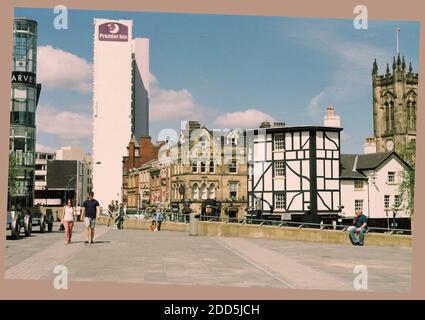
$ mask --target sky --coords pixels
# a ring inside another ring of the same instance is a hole
[[[342,134],[341,147],[343,153],[362,153],[365,138],[373,135],[373,119],[371,74],[373,59],[377,59],[379,74],[383,74],[396,53],[396,28],[400,27],[400,53],[405,56],[407,64],[411,61],[415,73],[419,68],[419,23],[406,21],[368,21],[368,29],[356,30],[351,19],[324,19],[252,16],[96,11],[68,10],[68,29],[55,29],[53,23],[55,16],[53,9],[15,9],[15,17],[27,17],[38,21],[38,50],[37,81],[43,84],[36,116],[37,134],[37,151],[51,152],[63,146],[80,146],[90,153],[92,145],[92,92],[93,18],[133,19],[133,37],[146,37],[150,39],[150,134],[154,141],[159,140],[161,130],[169,128],[178,131],[183,120],[198,120],[209,129],[220,128],[254,128],[263,120],[285,122],[287,126],[306,125],[322,125],[327,106],[332,105],[341,119]]]

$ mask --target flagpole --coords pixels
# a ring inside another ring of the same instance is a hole
[[[398,28],[400,27],[396,28],[396,46],[397,46],[396,48],[397,52],[396,52],[398,57],[399,53],[399,36],[400,28]]]

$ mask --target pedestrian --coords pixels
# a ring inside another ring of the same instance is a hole
[[[117,212],[117,216],[115,222],[116,225],[118,229],[123,229],[124,215],[125,217],[124,209],[122,204],[120,204]]]
[[[84,220],[86,228],[87,239],[85,243],[86,244],[92,244],[94,243],[94,239],[96,219],[99,217],[100,211],[100,206],[98,201],[94,199],[94,192],[90,191],[88,199],[83,203],[83,212]]]
[[[157,231],[160,231],[162,222],[163,222],[164,218],[164,216],[162,212],[160,211],[156,213],[156,221]]]
[[[124,201],[123,206],[123,211],[125,218],[127,215],[127,205]]]
[[[362,212],[362,210],[358,209],[355,212],[355,218],[353,221],[353,226],[350,226],[347,230],[349,233],[349,238],[352,244],[354,245],[363,246],[364,244],[364,234],[366,230],[367,226],[367,218]],[[357,237],[358,234],[358,239]]]
[[[152,209],[151,215],[152,217],[151,228],[150,226],[151,231],[157,231],[157,214],[155,210],[156,209]]]
[[[114,214],[114,205],[112,204],[111,203],[108,207],[108,222],[107,227],[111,226],[110,225],[110,221],[113,220]]]
[[[72,204],[72,200],[68,198],[67,204],[63,209],[63,215],[62,213],[61,223],[63,224],[65,232],[64,234],[65,240],[65,244],[67,244],[71,243],[72,233],[74,223],[75,209]]]
[[[81,220],[81,210],[82,210],[79,202],[75,208],[75,210],[77,221],[78,222],[82,221]]]

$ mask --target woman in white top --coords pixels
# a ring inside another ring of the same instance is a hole
[[[66,205],[63,210],[63,215],[61,221],[64,227],[65,231],[65,244],[69,244],[71,241],[73,225],[74,225],[74,216],[76,215],[74,207],[72,206],[72,202],[69,198]]]

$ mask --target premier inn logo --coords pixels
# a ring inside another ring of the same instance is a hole
[[[128,40],[128,28],[127,26],[120,23],[114,22],[109,22],[99,25],[99,33],[98,31],[99,36],[98,36],[100,41],[114,41],[127,42]]]
[[[12,80],[11,78],[12,83],[22,83],[26,84],[35,85],[36,83],[36,75],[33,73],[29,72],[13,71],[12,74]]]

